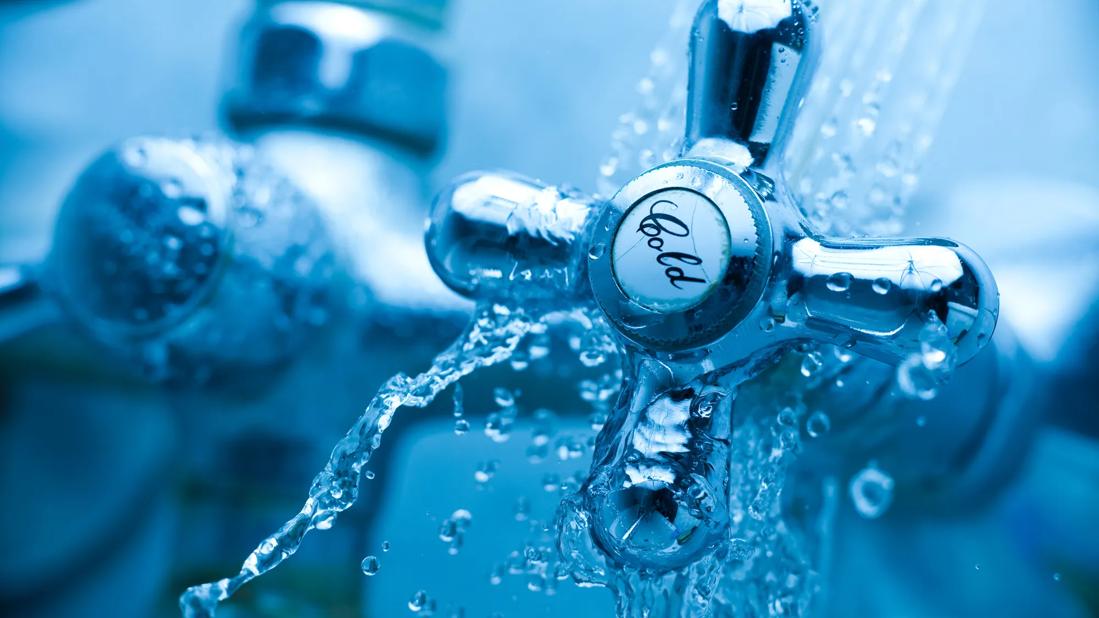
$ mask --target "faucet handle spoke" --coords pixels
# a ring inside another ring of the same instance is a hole
[[[458,178],[435,199],[426,235],[427,250],[433,267],[447,285],[462,295],[477,299],[537,300],[570,303],[587,296],[585,264],[587,222],[597,200],[574,191],[545,185],[537,181],[508,173],[475,172]]]
[[[789,270],[783,293],[790,300],[787,318],[804,331],[805,337],[850,345],[854,351],[893,363],[921,350],[921,332],[940,323],[957,349],[957,362],[969,361],[988,341],[997,322],[998,296],[995,281],[982,260],[972,250],[954,241],[942,239],[858,240],[823,240],[807,237],[790,244],[788,252]]]

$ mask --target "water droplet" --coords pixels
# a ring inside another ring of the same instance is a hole
[[[843,346],[835,346],[833,349],[833,355],[840,363],[845,364],[849,363],[853,359],[853,355],[847,347]],[[853,341],[852,343],[849,345],[853,345]]]
[[[544,491],[551,493],[558,491],[561,487],[561,481],[559,475],[552,473],[548,473],[543,476],[542,483]]]
[[[453,411],[453,416],[460,419],[464,414],[464,393],[460,383],[455,383],[453,393],[452,391]]]
[[[856,127],[866,136],[870,136],[874,134],[877,127],[877,123],[876,119],[869,115],[859,118],[855,123]]]
[[[604,254],[605,256],[606,246],[604,243],[597,243],[591,247],[588,255],[591,260],[596,260],[600,259]]]
[[[371,576],[375,575],[379,571],[380,565],[378,558],[374,555],[368,555],[361,561],[361,569],[364,575]]]
[[[494,401],[499,407],[504,408],[514,406],[515,402],[515,396],[509,389],[502,387],[498,387],[494,389]]]
[[[875,279],[873,283],[872,288],[874,292],[880,295],[887,295],[891,290],[893,285],[891,280],[884,277]]]
[[[828,200],[830,206],[838,210],[845,210],[849,202],[847,191],[840,190],[833,193]]]
[[[381,547],[382,551],[384,552],[388,552],[391,548],[391,543],[388,541],[383,541]]]
[[[600,167],[600,171],[601,175],[608,178],[613,176],[617,171],[619,161],[617,157],[610,157]]]
[[[929,369],[924,363],[921,355],[916,354],[908,357],[897,367],[896,380],[901,393],[910,398],[926,401],[932,400],[937,396],[939,383],[934,372]]]
[[[594,329],[585,334],[579,343],[579,347],[580,351],[579,358],[582,364],[587,367],[595,367],[606,361],[605,344],[603,335]]]
[[[181,221],[186,225],[194,226],[203,223],[205,216],[201,211],[190,205],[182,205],[177,210],[177,215]]]
[[[525,349],[517,349],[509,361],[509,365],[514,371],[519,372],[525,371],[530,366],[530,354]]]
[[[263,222],[264,218],[264,212],[250,205],[246,205],[237,210],[237,221],[240,226],[246,228],[254,228]]]
[[[501,564],[496,564],[492,568],[489,575],[489,583],[494,586],[498,585],[502,583],[505,570],[505,566]]]
[[[530,508],[529,500],[525,497],[519,497],[514,508],[514,516],[516,521],[525,521],[529,518]]]
[[[470,423],[467,419],[463,418],[459,418],[455,420],[454,427],[454,433],[457,435],[463,435],[469,432],[471,427]]]
[[[421,612],[426,609],[431,601],[425,590],[419,590],[412,596],[408,602],[408,607],[411,612]]]
[[[885,513],[891,504],[893,497],[894,479],[872,463],[865,468],[858,472],[851,480],[849,487],[850,496],[857,512],[866,519],[876,519]]]
[[[508,441],[514,424],[514,414],[509,414],[496,412],[490,414],[486,419],[484,430],[484,434],[496,443],[502,443]]]
[[[803,376],[810,377],[817,373],[823,366],[823,362],[820,353],[817,351],[810,351],[805,356],[801,365],[801,372]]]
[[[829,290],[836,292],[845,292],[850,288],[853,278],[851,274],[846,272],[833,273],[827,280],[826,284]]]
[[[182,240],[178,237],[174,235],[169,234],[164,237],[163,242],[164,246],[168,249],[172,251],[178,251],[182,246]]]
[[[809,436],[813,438],[818,438],[826,434],[830,429],[830,419],[828,415],[822,411],[819,410],[812,413],[806,421],[806,431]]]
[[[364,474],[364,477],[368,480],[373,480],[377,477],[376,476],[375,472],[371,470],[366,470]]]
[[[144,148],[140,146],[129,146],[122,152],[124,162],[133,167],[142,167],[147,161],[147,154]]]
[[[943,287],[942,281],[938,279],[934,279],[931,283],[929,287],[930,291],[934,293],[937,293],[941,291]]]
[[[165,181],[161,184],[161,190],[164,196],[170,199],[176,199],[182,195],[182,186],[177,179],[172,178]]]
[[[490,460],[480,464],[474,473],[474,477],[477,482],[483,484],[489,482],[495,475],[498,469],[499,464],[499,460]]]

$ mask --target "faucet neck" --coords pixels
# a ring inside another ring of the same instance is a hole
[[[728,2],[707,0],[695,18],[691,41],[686,132],[683,151],[693,153],[702,150],[747,167],[767,169],[788,133],[806,92],[816,55],[810,30],[810,16],[801,0],[743,0]]]

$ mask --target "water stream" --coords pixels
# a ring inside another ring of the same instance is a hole
[[[214,617],[218,605],[229,598],[245,584],[275,568],[296,552],[309,531],[331,529],[337,516],[355,503],[362,471],[372,455],[380,446],[383,433],[389,426],[397,410],[403,407],[426,407],[440,393],[463,377],[479,369],[508,359],[526,334],[537,328],[539,320],[522,311],[513,311],[499,305],[478,307],[469,327],[454,343],[435,358],[430,369],[412,377],[402,374],[393,377],[382,386],[353,426],[335,446],[325,467],[314,479],[302,509],[275,533],[264,539],[244,561],[237,575],[189,588],[180,596],[180,608],[186,618]]]

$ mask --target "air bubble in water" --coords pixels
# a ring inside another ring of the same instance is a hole
[[[893,497],[894,479],[872,463],[852,477],[849,487],[849,493],[856,511],[863,517],[867,519],[876,519],[885,513],[891,504]]]
[[[892,281],[884,276],[875,280],[872,285],[872,288],[874,292],[880,295],[885,295],[889,293],[892,287]]]
[[[378,558],[374,555],[368,555],[361,561],[361,569],[364,575],[371,576],[375,575],[380,570],[380,564]]]

